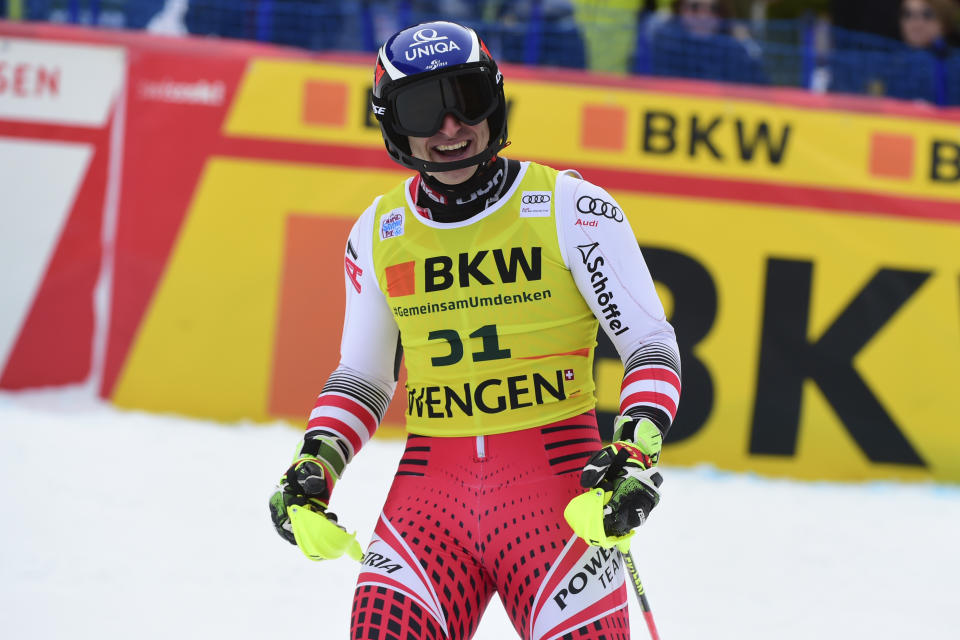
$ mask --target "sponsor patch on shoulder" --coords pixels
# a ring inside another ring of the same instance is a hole
[[[404,208],[396,208],[382,215],[380,219],[380,238],[382,240],[403,235],[404,233],[405,212]]]
[[[523,191],[521,197],[520,217],[548,217],[551,213],[551,207],[552,191]]]

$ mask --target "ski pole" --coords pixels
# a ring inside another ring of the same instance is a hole
[[[637,596],[652,640],[660,640],[650,607],[646,597],[644,589],[637,571],[632,552],[628,549],[623,555],[624,562],[629,573],[634,590]]]

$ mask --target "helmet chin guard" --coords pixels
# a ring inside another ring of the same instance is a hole
[[[441,172],[485,164],[507,145],[506,103],[503,91],[503,79],[493,58],[474,30],[451,22],[438,21],[419,24],[403,30],[391,36],[378,52],[372,95],[372,108],[379,123],[388,154],[397,164],[421,172]],[[485,119],[491,132],[487,146],[473,156],[449,162],[436,162],[413,157],[407,137],[415,130],[420,138],[435,134],[447,113],[452,114],[465,124],[474,125]],[[431,132],[427,129],[431,123],[436,126]]]

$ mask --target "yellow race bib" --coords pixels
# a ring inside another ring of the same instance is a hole
[[[568,418],[590,409],[595,405],[592,365],[598,323],[576,286],[561,257],[555,212],[557,170],[526,162],[509,193],[492,206],[463,223],[439,223],[420,216],[411,206],[407,182],[381,197],[374,222],[373,257],[376,277],[399,327],[407,371],[407,430],[412,433],[436,436],[484,435],[518,430]]]

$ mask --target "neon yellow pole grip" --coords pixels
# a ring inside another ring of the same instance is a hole
[[[346,553],[350,557],[358,561],[363,561],[363,551],[356,538],[356,533],[349,533],[322,514],[305,507],[292,505],[287,509],[297,544],[306,557],[315,561],[339,558]]]
[[[576,535],[592,546],[599,546],[605,548],[610,548],[615,546],[625,553],[629,548],[629,540],[634,535],[635,530],[623,536],[609,536],[605,533],[603,521],[603,508],[610,499],[610,492],[604,492],[603,489],[595,488],[577,496],[570,501],[564,511],[564,517]]]

